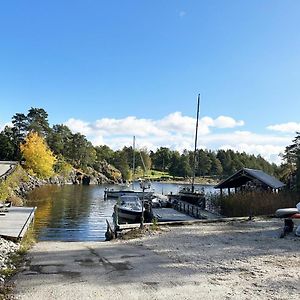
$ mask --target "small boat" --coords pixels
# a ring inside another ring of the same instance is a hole
[[[289,208],[277,209],[275,213],[275,216],[279,218],[283,218],[284,220],[284,227],[280,237],[284,237],[287,233],[293,232],[294,226],[296,226],[296,230],[295,232],[296,236],[300,236],[300,201],[296,206],[295,208]]]
[[[167,196],[158,194],[154,194],[152,198],[150,200],[152,208],[159,208],[166,207],[171,204],[170,203]]]
[[[143,208],[141,200],[137,196],[133,195],[122,195],[121,197],[120,195],[118,202],[115,207],[115,211],[117,214],[119,221],[124,221],[139,222],[141,219],[144,208]]]
[[[104,199],[111,198],[118,198],[121,196],[136,196],[140,198],[144,197],[145,198],[150,198],[154,193],[155,192],[147,191],[143,191],[129,190],[122,190],[106,189],[104,192]]]
[[[188,202],[192,204],[197,205],[203,209],[205,209],[205,193],[203,188],[200,190],[187,186],[189,187],[183,187],[183,188],[179,190],[178,194],[180,198],[180,200]]]
[[[299,212],[300,211],[296,208],[284,208],[282,209],[277,209],[275,213],[276,217],[283,218],[288,218],[295,214],[298,214]]]

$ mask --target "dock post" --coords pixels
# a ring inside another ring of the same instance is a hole
[[[109,241],[113,239],[115,235],[115,234],[112,229],[108,220],[106,219],[107,226],[107,230],[105,234],[106,241]]]

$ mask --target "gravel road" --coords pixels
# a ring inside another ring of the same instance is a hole
[[[279,220],[270,221],[259,220],[255,221],[207,224],[168,228],[159,233],[148,235],[142,238],[128,241],[98,242],[38,242],[28,254],[26,265],[22,271],[14,278],[15,294],[18,299],[42,300],[53,299],[152,299],[253,299],[299,299],[300,291],[300,260],[299,255],[300,239],[291,234],[283,239],[278,238],[282,224]]]

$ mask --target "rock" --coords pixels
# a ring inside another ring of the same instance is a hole
[[[104,175],[109,180],[113,183],[122,183],[122,176],[121,172],[111,165],[109,164],[105,161],[100,161],[102,162],[99,162],[96,168],[98,172]]]
[[[12,254],[16,252],[19,249],[20,245],[11,241],[6,240],[2,238],[0,238],[0,271],[2,271],[6,269],[14,269],[17,267],[15,266],[14,266],[10,258]],[[0,272],[0,285],[2,285],[4,283],[5,279],[5,275],[2,274],[2,272]]]

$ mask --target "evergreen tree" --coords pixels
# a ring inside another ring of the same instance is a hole
[[[180,168],[179,170],[180,161],[181,157],[179,152],[177,151],[173,151],[171,156],[170,163],[169,171],[170,175],[175,176],[180,176],[177,174],[180,174]]]
[[[0,135],[0,160],[13,160],[16,158],[14,157],[15,151],[15,145],[11,139],[3,132],[1,132]]]
[[[28,113],[27,115],[28,131],[33,131],[44,137],[46,137],[50,130],[48,120],[48,113],[42,108],[31,108]]]
[[[152,154],[151,158],[155,169],[161,171],[167,171],[170,165],[172,153],[171,153],[170,149],[169,149],[165,147],[160,147],[156,152]]]
[[[197,154],[198,168],[199,175],[202,176],[209,175],[211,167],[211,160],[207,152],[201,149],[200,149]]]

